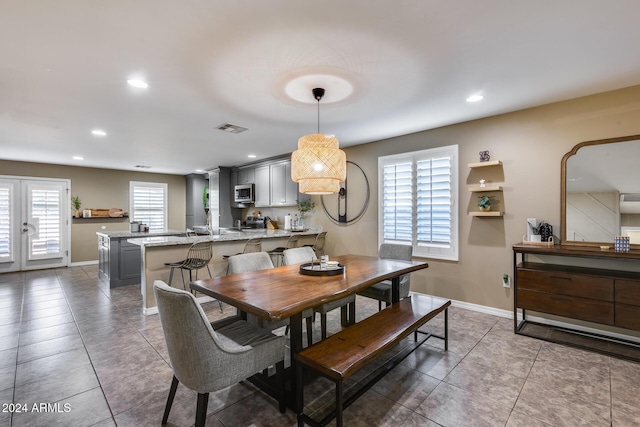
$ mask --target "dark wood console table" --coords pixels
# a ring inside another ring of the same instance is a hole
[[[528,320],[526,315],[528,310],[592,323],[640,332],[640,272],[630,272],[607,267],[603,268],[569,266],[559,262],[547,263],[531,262],[527,260],[527,255],[536,255],[607,260],[625,260],[631,262],[640,262],[640,250],[633,249],[629,252],[602,251],[599,247],[586,247],[559,245],[548,247],[523,244],[513,245],[514,258],[514,333],[570,345],[640,362],[640,343],[620,338],[562,327],[538,323]],[[522,310],[522,320],[518,322],[518,309]],[[518,263],[518,253],[522,259]]]

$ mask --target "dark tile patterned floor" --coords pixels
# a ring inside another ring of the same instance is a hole
[[[143,316],[138,285],[112,289],[97,279],[97,267],[88,267],[0,274],[0,426],[153,426],[160,423],[172,375],[158,315]],[[640,426],[640,364],[609,357],[513,334],[510,320],[453,307],[450,311],[450,348],[446,353],[439,340],[431,340],[412,354],[345,412],[345,426]],[[250,385],[243,383],[210,395],[206,426],[296,426],[295,413],[280,414],[274,401]],[[180,385],[169,421],[174,426],[194,425],[196,394]],[[306,412],[321,412],[332,398],[332,386],[325,380],[317,379],[305,389]],[[375,312],[378,304],[365,298],[357,298],[357,314],[360,319]],[[234,309],[226,305],[221,314],[216,301],[202,305],[211,320],[234,313]],[[329,314],[329,333],[340,330],[339,311]],[[441,332],[443,319],[439,316],[431,321],[425,328]],[[314,338],[319,339],[319,321],[314,326]],[[363,379],[365,371],[353,381]]]

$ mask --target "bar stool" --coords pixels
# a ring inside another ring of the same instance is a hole
[[[306,246],[312,247],[315,253],[317,258],[320,258],[321,255],[324,255],[324,252],[325,240],[327,232],[322,232],[317,235],[314,245],[303,245]]]
[[[185,291],[189,290],[184,278],[184,270],[189,271],[189,282],[193,281],[192,272],[195,271],[196,280],[197,280],[198,270],[206,267],[211,279],[212,275],[209,267],[209,263],[213,255],[212,245],[214,241],[194,242],[189,249],[185,259],[181,261],[170,263],[165,263],[165,266],[170,267],[170,274],[168,284],[171,286],[174,270],[176,268],[180,269],[183,287]],[[221,311],[223,311],[222,303],[218,301]]]
[[[266,252],[271,256],[272,260],[275,259],[274,263],[275,267],[284,265],[283,257],[284,251],[288,249],[297,248],[299,236],[294,234],[295,235],[291,235],[287,241],[286,246],[282,247],[277,247],[270,251]]]
[[[248,253],[258,252],[262,252],[262,238],[252,238],[247,241],[244,247],[242,252],[233,255],[238,255]],[[228,260],[232,255],[223,255],[223,259]],[[229,274],[229,266],[227,266],[227,274]]]

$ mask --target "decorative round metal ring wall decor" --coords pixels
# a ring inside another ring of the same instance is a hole
[[[369,203],[370,195],[370,187],[369,182],[365,173],[361,167],[355,163],[347,160],[347,176],[340,189],[338,194],[321,196],[321,202],[325,213],[334,223],[347,225],[358,221],[365,213]]]

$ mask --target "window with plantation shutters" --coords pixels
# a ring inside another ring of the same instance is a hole
[[[458,146],[454,145],[439,148],[382,157],[379,158],[379,243],[412,244],[414,256],[453,260],[458,260],[458,222],[456,205],[458,184]]]
[[[130,216],[132,220],[148,225],[150,231],[167,231],[167,201],[168,185],[164,183],[136,182],[131,181],[130,184]]]

